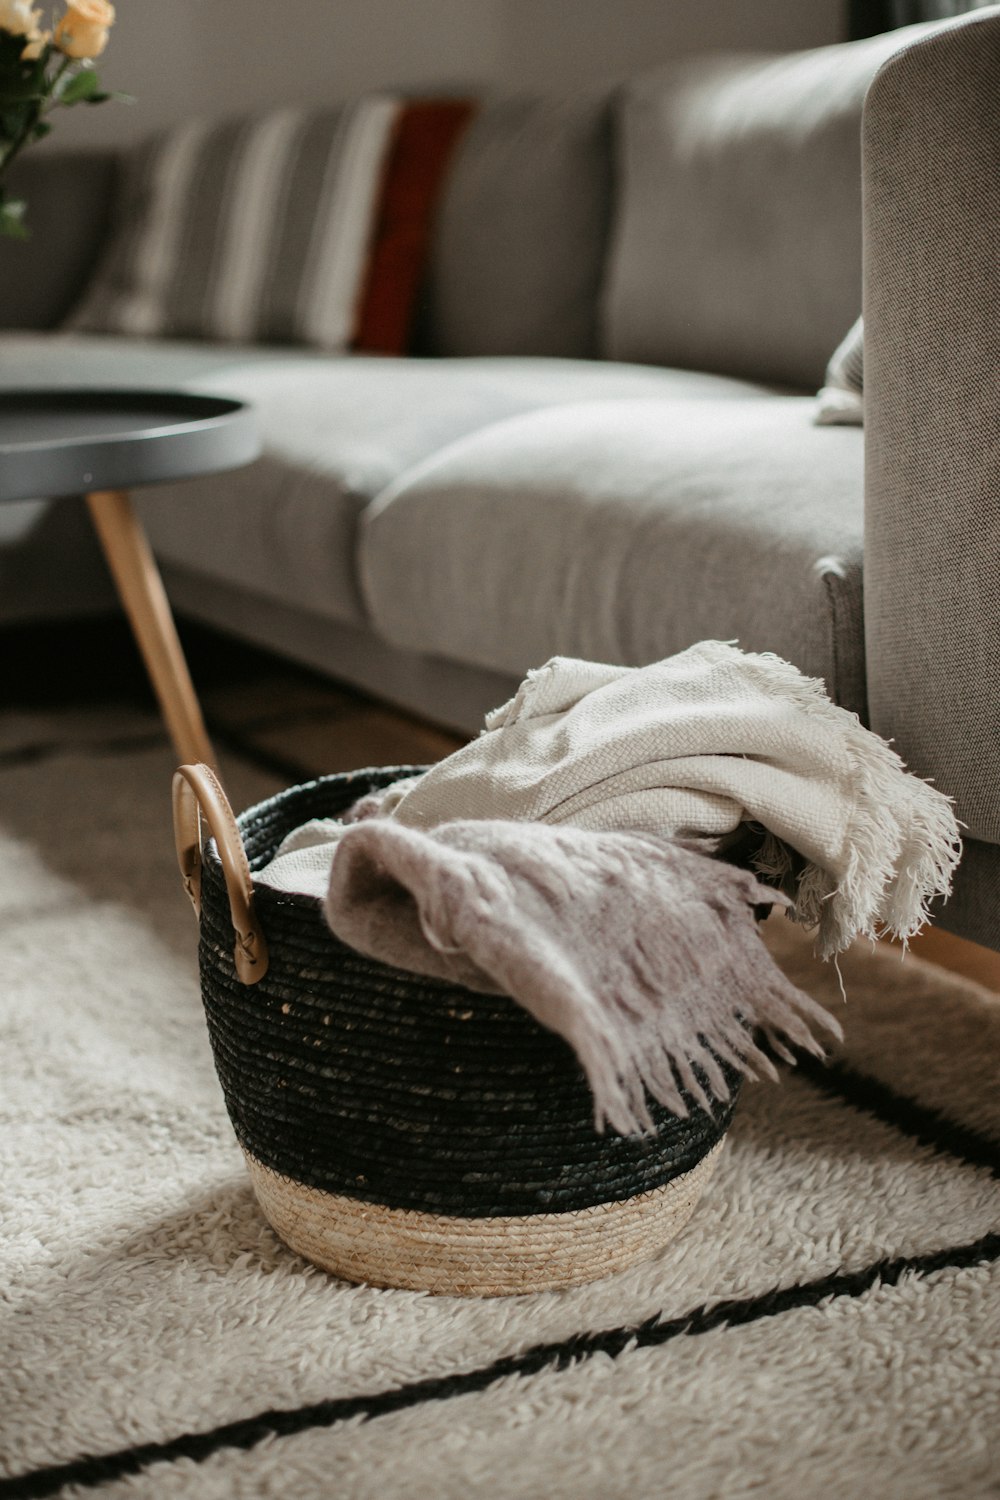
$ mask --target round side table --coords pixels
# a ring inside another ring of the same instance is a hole
[[[83,494],[101,545],[156,694],[176,752],[182,761],[214,763],[214,756],[156,562],[128,493],[130,488],[220,472],[250,463],[260,452],[260,440],[251,409],[237,401],[182,392],[53,389],[0,392],[0,502]]]

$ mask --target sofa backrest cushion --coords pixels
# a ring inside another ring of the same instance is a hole
[[[472,101],[453,99],[417,99],[404,104],[385,170],[376,225],[352,347],[358,352],[400,355],[410,352],[411,338],[426,268],[433,220],[454,151],[476,110]]]
[[[60,324],[82,293],[92,273],[106,237],[118,171],[118,157],[109,151],[29,151],[12,166],[6,186],[11,197],[26,199],[29,240],[0,239],[0,327],[8,329],[52,329]]]
[[[611,99],[606,95],[565,100],[511,96],[486,101],[457,149],[440,206],[432,245],[423,319],[422,352],[450,356],[514,354],[589,357],[597,354],[597,309],[611,210],[612,172]]]
[[[885,59],[932,28],[918,25],[862,41],[777,57],[706,56],[636,79],[625,91],[617,147],[619,194],[603,311],[603,350],[609,357],[697,368],[816,389],[832,351],[861,311],[862,279],[860,128],[863,101],[869,82]]]

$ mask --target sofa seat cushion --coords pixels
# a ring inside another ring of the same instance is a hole
[[[861,592],[863,443],[858,429],[815,427],[811,398],[774,396],[761,400],[680,399],[667,394],[660,398],[580,403],[518,416],[458,442],[391,487],[364,516],[361,545],[362,580],[375,629],[393,644],[519,676],[556,653],[637,666],[665,657],[704,637],[737,640],[745,649],[774,651],[825,682],[838,702],[865,711]]]
[[[767,399],[763,387],[642,367],[544,359],[425,360],[302,355],[298,352],[76,336],[56,339],[0,339],[0,371],[18,370],[21,384],[177,384],[253,402],[266,444],[262,459],[244,470],[158,487],[139,497],[139,506],[154,548],[162,560],[216,580],[346,623],[363,623],[366,617],[356,577],[357,524],[360,513],[374,497],[413,466],[456,439],[511,416],[555,404],[596,398],[632,398],[664,393]]]
[[[298,359],[325,358],[318,353],[279,346],[222,345],[198,341],[148,339],[63,332],[0,331],[0,388],[137,387],[143,389],[167,389],[191,384],[200,378],[233,367],[241,368],[251,363],[271,363],[293,357]]]

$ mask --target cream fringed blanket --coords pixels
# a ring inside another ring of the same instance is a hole
[[[705,1108],[730,1094],[720,1057],[741,1073],[777,1075],[751,1033],[758,1029],[778,1054],[791,1062],[787,1041],[820,1055],[808,1023],[840,1037],[840,1029],[829,1013],[787,980],[756,933],[755,906],[788,900],[759,883],[751,873],[656,836],[492,821],[451,822],[425,833],[376,816],[347,829],[338,844],[325,909],[332,930],[350,946],[382,961],[482,991],[510,994],[544,1026],[563,1036],[575,1050],[594,1095],[596,1122],[626,1134],[652,1128],[644,1089],[679,1116],[688,1112],[677,1081]]]
[[[797,921],[818,928],[817,951],[829,958],[859,935],[912,936],[926,920],[929,899],[948,892],[961,849],[958,828],[949,798],[909,773],[891,747],[830,701],[823,686],[778,657],[745,653],[724,642],[706,641],[652,666],[629,669],[557,657],[530,674],[512,700],[489,715],[481,736],[416,779],[389,791],[377,811],[411,827],[429,829],[454,819],[513,819],[599,830],[635,830],[680,837],[719,836],[751,821],[769,833],[757,867],[791,895]]]

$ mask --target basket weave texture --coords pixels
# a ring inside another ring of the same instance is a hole
[[[709,1115],[691,1101],[689,1117],[679,1119],[654,1103],[655,1135],[629,1138],[595,1132],[590,1091],[571,1049],[508,997],[486,995],[382,965],[349,949],[330,934],[317,900],[256,887],[255,907],[270,948],[270,967],[258,985],[244,986],[235,974],[231,920],[221,864],[212,842],[205,849],[200,956],[203,995],[215,1060],[235,1134],[252,1161],[294,1184],[389,1209],[480,1220],[577,1212],[646,1195],[691,1171],[722,1139],[732,1114],[740,1078],[726,1070],[732,1096]],[[422,768],[398,767],[333,776],[293,788],[243,813],[238,822],[252,873],[270,861],[285,835],[311,818],[339,817],[359,796]]]

